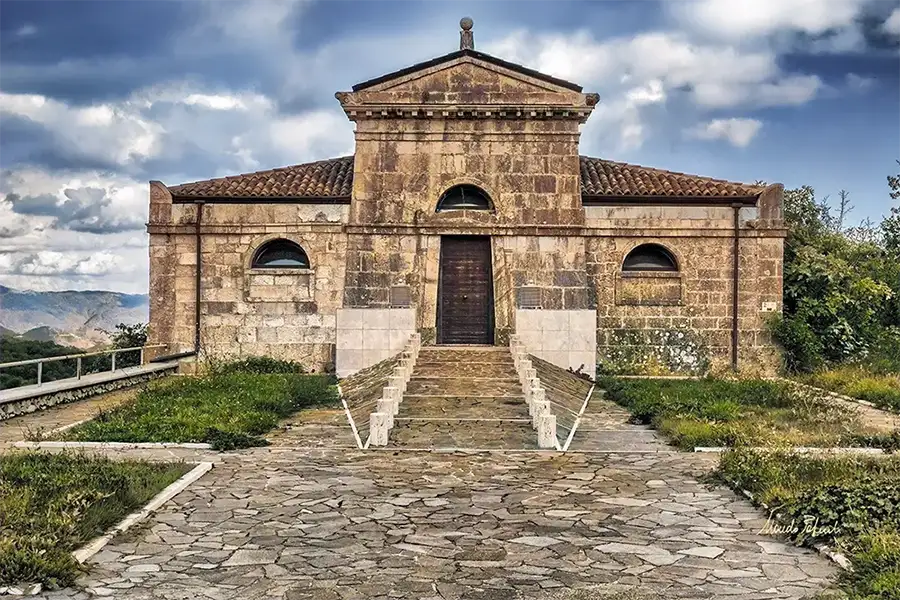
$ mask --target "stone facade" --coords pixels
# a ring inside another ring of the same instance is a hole
[[[568,313],[594,315],[595,328],[578,334],[578,350],[558,349],[550,339],[528,350],[565,368],[597,349],[602,363],[609,348],[636,343],[634,333],[690,331],[701,339],[714,367],[729,365],[731,344],[733,227],[734,209],[740,212],[739,340],[741,364],[771,367],[775,358],[763,324],[768,310],[780,310],[782,241],[781,186],[755,187],[579,157],[579,129],[599,99],[578,87],[471,50],[459,51],[335,94],[357,131],[354,157],[168,188],[159,182],[150,183],[151,337],[189,351],[199,342],[200,352],[214,357],[262,354],[297,360],[319,369],[332,368],[342,352],[347,373],[378,361],[411,329],[384,323],[378,349],[339,329],[339,322],[361,310],[407,309],[426,345],[437,340],[442,235],[491,237],[493,343],[506,344],[523,310],[529,311],[527,329],[540,332],[541,310],[553,324]],[[678,272],[623,273],[622,261],[630,250],[643,243],[659,243],[678,258]],[[309,257],[309,268],[253,268],[253,256],[264,243],[281,237],[300,245]],[[435,210],[440,196],[458,184],[475,185],[491,199],[490,210]],[[200,241],[200,340],[194,339],[198,234]]]

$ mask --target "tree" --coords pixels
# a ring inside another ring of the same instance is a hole
[[[131,325],[120,323],[115,326],[116,331],[111,333],[111,338],[115,348],[124,348],[141,347],[146,345],[148,337],[148,323],[139,323]]]
[[[133,348],[142,347],[146,345],[148,337],[148,324],[144,323],[130,324],[120,323],[115,326],[115,332],[105,332],[110,335],[114,348]],[[137,366],[140,362],[140,353],[136,351],[119,354],[117,357],[117,366],[125,367],[130,366]]]
[[[881,234],[885,248],[896,260],[900,260],[900,202],[898,205],[891,208],[891,214],[882,221],[881,228]],[[890,191],[889,194],[894,201],[900,199],[900,174],[887,176],[887,180]],[[900,167],[900,159],[896,161]]]
[[[834,210],[826,198],[817,202],[813,188],[806,186],[786,191],[784,195],[785,224],[788,230],[784,255],[784,317],[772,332],[785,349],[788,367],[793,370],[812,370],[824,364],[870,360],[884,354],[884,350],[900,345],[900,262],[888,247],[887,239],[893,231],[895,245],[900,238],[900,209],[895,209],[892,216],[876,227],[870,220],[855,228],[845,228],[846,218],[853,208],[849,201],[849,193],[841,190],[839,207]],[[900,176],[889,178],[889,183],[900,198]]]

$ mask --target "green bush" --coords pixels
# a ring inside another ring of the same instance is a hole
[[[824,364],[822,343],[807,323],[800,319],[786,317],[782,318],[776,318],[771,322],[770,327],[774,339],[783,348],[784,369],[789,373],[806,373],[814,371]]]
[[[289,374],[293,373],[300,374],[305,373],[304,367],[299,363],[262,356],[252,356],[237,360],[214,365],[210,370],[216,374],[232,374],[236,373],[253,374]]]
[[[279,420],[303,408],[337,402],[338,396],[330,378],[325,375],[218,373],[198,378],[189,377],[166,380],[143,391],[132,402],[101,414],[95,419],[64,434],[65,439],[84,441],[151,442],[206,442],[220,449],[228,449],[264,445],[265,441],[261,436],[276,426]]]
[[[856,549],[853,555],[853,570],[840,572],[839,581],[848,592],[848,600],[900,600],[900,534],[895,530],[885,529],[861,536],[856,544]]]
[[[111,460],[83,455],[23,452],[0,456],[0,586],[23,582],[40,582],[49,587],[71,585],[78,574],[80,567],[70,554],[73,550],[109,528],[127,514],[145,503],[157,493],[187,471],[184,465]]]

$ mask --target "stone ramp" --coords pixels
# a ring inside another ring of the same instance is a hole
[[[537,449],[537,433],[532,429],[531,421],[509,350],[505,347],[453,346],[422,348],[390,434],[389,446],[422,449],[452,448],[467,449]]]
[[[670,446],[649,426],[630,423],[631,413],[624,408],[605,398],[604,390],[595,388],[582,415],[568,451],[573,452],[659,452],[676,451]]]

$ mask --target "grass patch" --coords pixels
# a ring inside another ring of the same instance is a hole
[[[858,366],[843,366],[824,371],[794,377],[797,381],[848,396],[870,402],[881,408],[900,413],[900,374],[884,372],[880,373]]]
[[[164,488],[179,478],[189,469],[188,465],[113,461],[103,458],[72,454],[49,454],[22,452],[0,456],[0,586],[23,582],[40,582],[49,587],[72,585],[81,568],[71,555],[72,551],[109,528],[129,513],[143,505]]]
[[[208,443],[221,450],[266,445],[266,440],[261,436],[276,426],[279,420],[303,408],[335,403],[339,400],[333,378],[326,375],[303,375],[296,372],[271,372],[273,362],[246,365],[247,361],[218,367],[206,376],[169,378],[152,385],[138,394],[134,401],[98,415],[95,419],[62,434],[62,439],[74,441]],[[291,369],[294,363],[283,363],[282,368]]]
[[[824,543],[845,553],[853,563],[853,570],[841,574],[839,583],[851,600],[900,600],[900,456],[880,459],[844,456],[838,457],[817,457],[792,455],[779,452],[764,453],[745,449],[738,449],[722,454],[718,475],[735,489],[745,489],[754,494],[755,501],[766,504],[787,530],[786,535],[799,544]]]
[[[700,446],[772,445],[779,446],[873,446],[891,449],[898,440],[864,426],[857,415],[850,409],[828,401],[823,394],[798,388],[787,383],[763,380],[726,380],[709,378],[694,380],[601,378],[597,385],[606,391],[607,397],[629,409],[634,422],[653,425],[672,443],[685,450]]]

